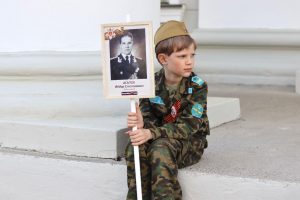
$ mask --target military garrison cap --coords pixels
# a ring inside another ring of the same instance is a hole
[[[189,35],[184,23],[178,21],[172,20],[162,24],[156,32],[154,38],[155,47],[159,42],[160,42],[166,39],[178,36]]]

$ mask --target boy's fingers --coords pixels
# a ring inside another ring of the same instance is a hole
[[[130,112],[128,113],[128,117],[131,117],[136,116],[136,113]]]
[[[138,136],[135,135],[130,137],[131,141],[136,141],[140,140]]]
[[[138,121],[136,117],[130,117],[126,120],[129,122],[134,121],[134,122]]]
[[[132,136],[137,134],[136,131],[128,131],[129,136]]]

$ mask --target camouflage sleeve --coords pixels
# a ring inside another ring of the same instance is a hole
[[[199,88],[194,88],[194,91],[191,97],[188,101],[188,103],[183,109],[182,113],[178,117],[175,122],[167,123],[160,127],[154,127],[150,128],[151,134],[152,132],[153,139],[162,138],[186,139],[188,139],[191,134],[192,135],[196,133],[204,136],[209,134],[209,126],[207,114],[207,84],[205,83]]]
[[[141,110],[143,117],[144,124],[144,128],[149,129],[149,128],[153,128],[158,126],[158,119],[152,111],[151,106],[149,99],[150,98],[142,98],[144,99],[140,99],[139,106]]]

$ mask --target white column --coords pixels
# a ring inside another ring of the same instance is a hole
[[[264,1],[254,0],[247,0],[243,1],[235,0],[222,1],[214,0],[200,0],[199,5],[198,28],[193,34],[199,44],[197,61],[198,65],[198,69],[208,81],[213,82],[227,83],[248,84],[295,85],[295,72],[300,69],[300,26],[299,22],[300,14],[298,10],[300,2],[292,0],[283,1],[279,0],[268,0]]]

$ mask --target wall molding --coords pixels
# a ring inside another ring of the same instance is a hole
[[[290,47],[300,48],[300,30],[286,29],[203,29],[199,28],[199,29],[194,30],[192,34],[194,38],[200,45],[215,46],[245,46],[254,47],[252,46],[261,47],[287,47],[292,48]]]
[[[0,53],[0,73],[1,79],[4,78],[22,77],[53,76],[57,77],[64,76],[70,77],[83,76],[95,76],[101,75],[102,71],[101,66],[101,53],[98,51],[31,51],[27,52],[4,52]]]
[[[207,77],[207,82],[220,83],[248,84],[279,85],[295,85],[295,81],[296,71],[300,69],[300,30],[256,29],[197,29],[192,34],[198,44],[196,60],[197,66],[196,71]]]

